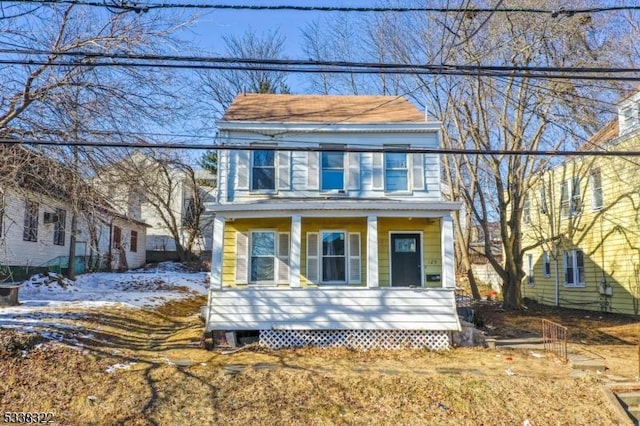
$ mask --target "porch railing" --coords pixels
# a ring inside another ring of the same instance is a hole
[[[557,323],[542,318],[542,338],[545,351],[552,352],[559,356],[565,363],[568,361],[567,348],[567,344],[568,328]]]

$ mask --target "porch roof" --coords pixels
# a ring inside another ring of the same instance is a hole
[[[459,210],[461,203],[457,202],[440,201],[436,202],[380,199],[330,199],[308,199],[272,199],[249,202],[228,204],[206,203],[206,209],[220,215],[235,218],[284,217],[294,215],[322,217],[332,216],[341,217],[375,216],[386,217],[440,217],[447,216],[453,211]]]

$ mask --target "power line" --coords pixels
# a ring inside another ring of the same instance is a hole
[[[383,62],[339,61],[293,59],[228,57],[210,56],[191,56],[123,53],[115,53],[76,51],[62,51],[27,49],[0,49],[0,53],[23,55],[45,55],[59,57],[67,56],[96,59],[109,59],[155,61],[235,64],[262,65],[326,66],[333,67],[400,69],[412,69],[429,71],[436,70],[488,71],[507,72],[513,71],[532,72],[561,72],[584,73],[629,73],[640,72],[640,68],[634,67],[566,67],[531,66],[466,65],[462,64],[421,64],[411,63],[407,64]]]
[[[449,66],[419,66],[415,68],[408,66],[401,68],[381,66],[373,66],[368,68],[335,66],[325,66],[312,64],[299,66],[293,65],[269,65],[215,64],[203,64],[159,63],[123,61],[98,62],[2,59],[1,59],[0,64],[11,65],[28,65],[62,67],[119,67],[185,69],[243,71],[268,71],[288,73],[376,74],[417,75],[415,74],[494,77],[517,77],[533,79],[562,79],[608,81],[640,81],[640,76],[611,76],[605,75],[532,72],[526,70],[522,71],[500,71],[484,70],[480,68],[472,69],[457,68]]]
[[[57,0],[15,0],[14,3],[48,4],[62,4],[106,8],[121,11],[145,12],[156,9],[199,9],[222,10],[279,11],[322,12],[352,12],[377,13],[392,12],[401,13],[420,12],[443,13],[455,13],[460,12],[473,14],[478,13],[526,13],[547,14],[553,17],[565,16],[569,17],[581,14],[590,14],[606,12],[640,10],[640,6],[630,5],[581,8],[574,8],[570,9],[562,7],[556,9],[515,7],[482,8],[440,7],[365,7],[343,6],[328,6],[274,5],[249,5],[227,4],[197,3],[152,3],[140,4],[136,2],[118,1]]]
[[[164,143],[142,144],[127,142],[91,142],[87,141],[69,142],[59,142],[51,140],[39,140],[4,138],[0,138],[0,145],[21,145],[73,147],[125,148],[148,149],[214,150],[230,151],[261,151],[266,150],[296,152],[343,152],[366,153],[397,153],[420,154],[491,155],[520,156],[600,156],[604,157],[627,156],[640,157],[640,151],[635,150],[595,152],[591,151],[561,150],[523,150],[489,149],[449,148],[428,148],[384,147],[361,147],[353,146],[345,147],[323,146],[283,146],[262,144],[258,145],[236,145],[214,144],[210,145],[196,144]],[[236,140],[255,140],[247,138],[232,138]]]

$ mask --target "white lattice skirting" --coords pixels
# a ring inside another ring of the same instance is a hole
[[[445,331],[417,330],[260,330],[259,345],[273,349],[291,348],[311,346],[322,347],[336,346],[362,350],[369,349],[393,349],[424,348],[437,351],[448,349],[450,345],[449,333]]]

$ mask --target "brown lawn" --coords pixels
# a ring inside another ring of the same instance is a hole
[[[202,326],[195,312],[204,301],[202,297],[181,302],[172,302],[156,310],[124,309],[104,309],[87,312],[75,323],[80,329],[64,329],[66,344],[52,343],[33,349],[36,340],[9,330],[0,330],[0,404],[4,411],[33,412],[54,412],[57,424],[86,425],[120,424],[145,425],[220,424],[311,425],[339,424],[520,425],[527,420],[533,425],[607,425],[624,423],[610,407],[599,387],[606,373],[637,377],[639,321],[627,317],[532,307],[524,313],[510,313],[487,307],[480,316],[492,333],[506,336],[539,332],[539,320],[544,317],[569,325],[572,348],[591,351],[605,358],[610,370],[604,374],[571,379],[569,367],[551,356],[528,350],[455,349],[440,353],[418,350],[357,352],[339,349],[269,350],[250,348],[231,353],[199,349]],[[107,373],[109,367],[120,363],[128,367]]]

